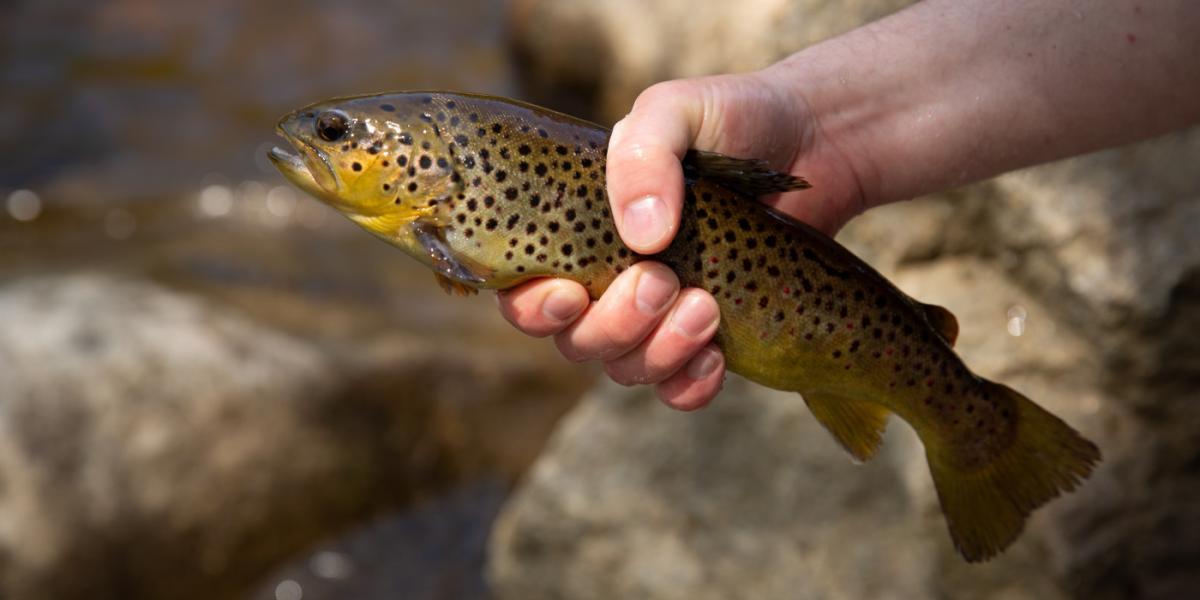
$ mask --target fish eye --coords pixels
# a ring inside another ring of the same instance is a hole
[[[343,138],[349,132],[349,117],[340,111],[332,110],[320,113],[315,122],[315,129],[318,136],[323,140],[330,142],[335,142]]]

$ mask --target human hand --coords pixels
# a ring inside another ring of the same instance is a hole
[[[615,126],[608,148],[607,173],[608,193],[618,230],[625,244],[642,255],[666,249],[678,228],[683,200],[683,178],[680,160],[689,148],[713,151],[735,157],[764,159],[777,169],[806,177],[815,189],[766,198],[767,203],[831,235],[864,207],[859,181],[840,149],[823,139],[820,124],[784,66],[755,73],[663,82],[642,92],[629,115]],[[724,357],[711,341],[720,320],[716,301],[706,292],[696,288],[681,290],[676,276],[662,264],[645,261],[623,272],[595,304],[581,285],[563,278],[532,281],[500,294],[501,313],[518,328],[534,337],[553,335],[560,351],[572,361],[601,360],[609,376],[622,385],[655,384],[658,396],[673,409],[692,410],[705,406],[719,391],[724,377]]]

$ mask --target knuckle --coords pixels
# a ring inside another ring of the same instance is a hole
[[[636,376],[628,372],[626,368],[617,361],[611,361],[604,364],[604,369],[607,376],[612,380],[620,385],[628,387],[641,383]]]
[[[676,79],[655,83],[641,92],[634,103],[634,110],[650,105],[656,105],[675,101],[687,95],[692,85],[690,81]]]
[[[585,362],[589,359],[573,342],[567,333],[561,333],[554,336],[554,341],[557,349],[567,360],[573,363],[580,363]]]

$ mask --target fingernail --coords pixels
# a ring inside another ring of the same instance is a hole
[[[719,313],[712,304],[700,295],[692,295],[686,299],[675,311],[671,317],[670,326],[677,334],[689,338],[695,338],[707,332],[719,320]]]
[[[648,270],[640,275],[636,284],[635,297],[638,310],[644,314],[651,315],[658,314],[669,302],[673,300],[677,290],[677,285],[673,280],[669,279],[655,270]]]
[[[550,292],[543,302],[541,310],[543,315],[548,319],[558,323],[570,321],[584,308],[578,301],[575,295],[563,290],[555,290]]]
[[[712,374],[718,367],[722,361],[720,353],[712,348],[705,348],[690,360],[686,368],[686,372],[689,378],[698,381],[703,379]]]
[[[636,250],[648,248],[658,242],[667,234],[668,224],[667,208],[664,203],[654,196],[647,196],[629,204],[624,210],[621,231],[623,239]]]

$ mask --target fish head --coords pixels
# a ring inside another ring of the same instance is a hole
[[[269,158],[292,183],[319,199],[336,208],[361,225],[380,235],[393,235],[397,227],[429,212],[430,208],[459,190],[449,146],[418,97],[408,94],[391,94],[338,99],[307,106],[282,117],[276,131],[294,147],[295,154],[277,147],[269,151]]]

